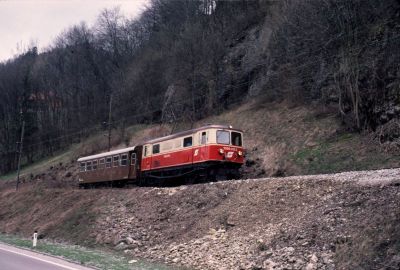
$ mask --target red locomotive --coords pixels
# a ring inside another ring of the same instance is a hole
[[[184,182],[211,181],[230,178],[238,178],[239,170],[244,161],[243,132],[230,126],[214,125],[208,125],[202,127],[147,141],[140,145],[81,158],[77,159],[80,163],[79,186],[86,187],[102,183],[121,185],[127,182],[133,182],[143,185],[164,184],[174,184],[184,179]]]

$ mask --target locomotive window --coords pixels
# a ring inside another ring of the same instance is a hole
[[[128,156],[127,154],[123,154],[122,156],[121,154],[121,159],[120,164],[121,166],[125,166],[128,165]]]
[[[216,134],[217,136],[217,143],[220,144],[230,144],[229,132],[228,131],[218,130]]]
[[[192,146],[192,137],[186,137],[185,139],[184,137],[183,143],[184,147],[188,147]]]
[[[98,169],[97,168],[98,161],[96,160],[95,159],[92,163],[92,169],[94,170]]]
[[[144,146],[143,156],[144,154],[145,158],[148,154],[148,146]]]
[[[153,154],[156,154],[160,152],[160,145],[158,144],[154,145],[153,146]]]
[[[103,158],[99,160],[99,164],[98,169],[104,169],[105,165],[105,159]]]
[[[86,163],[85,162],[81,162],[80,165],[80,172],[84,172],[86,169]]]
[[[111,157],[107,157],[106,160],[106,168],[111,168],[112,158]]]
[[[240,133],[236,132],[232,132],[231,135],[232,146],[233,145],[238,146],[242,146],[242,138]]]
[[[92,162],[90,161],[86,163],[86,171],[91,171],[92,169]]]
[[[206,144],[207,140],[207,136],[206,132],[202,132],[201,137],[201,144]]]
[[[113,167],[118,167],[119,163],[119,155],[115,156],[113,156]]]

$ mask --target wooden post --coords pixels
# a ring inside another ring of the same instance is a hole
[[[109,107],[109,111],[108,128],[108,151],[110,151],[111,147],[111,126],[112,110],[112,97],[113,97],[111,93],[110,95]]]
[[[35,231],[33,235],[33,239],[32,237],[33,241],[33,245],[32,243],[33,247],[36,247],[37,245],[38,234],[36,230]]]
[[[23,115],[21,111],[21,118],[22,122],[21,135],[19,145],[19,153],[18,162],[17,175],[16,186],[16,190],[18,190],[19,186],[20,170],[22,154],[23,146],[24,131],[25,127],[25,120],[23,119]]]

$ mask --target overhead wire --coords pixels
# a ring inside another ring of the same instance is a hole
[[[99,131],[101,128],[101,126],[97,125],[90,128],[86,128],[83,130],[77,131],[67,134],[49,139],[41,140],[38,142],[25,147],[25,150],[29,149],[33,149],[36,146],[44,144],[42,143],[50,142],[54,142],[59,140],[62,139],[68,138],[72,136],[79,135],[81,136],[89,131],[94,131],[98,129]],[[138,118],[149,114],[158,112],[162,109],[159,108],[158,109],[150,110],[130,116],[124,118],[116,121],[113,121],[114,124],[125,120]],[[203,94],[198,96],[193,99],[192,97],[186,99],[175,101],[174,101],[170,104],[173,104],[181,102],[185,102],[194,100],[196,101],[206,96],[207,95]],[[1,152],[1,154],[5,154],[16,153],[16,151],[11,151],[7,152]]]

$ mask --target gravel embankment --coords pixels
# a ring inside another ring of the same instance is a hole
[[[315,175],[228,181],[170,188],[148,188],[83,190],[24,187],[17,193],[7,187],[0,191],[0,228],[2,232],[30,235],[32,228],[36,228],[48,238],[67,240],[74,243],[85,243],[117,249],[132,257],[141,257],[196,269],[386,269],[398,269],[400,265],[400,169],[350,172],[326,175]]]

